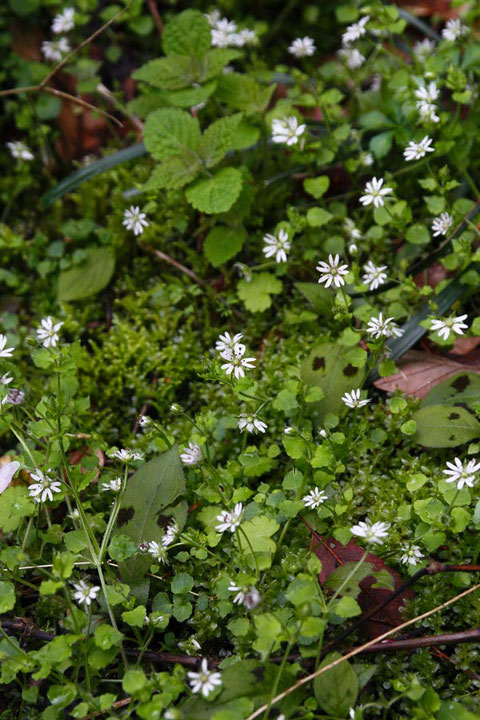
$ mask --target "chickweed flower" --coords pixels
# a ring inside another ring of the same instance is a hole
[[[175,541],[176,537],[180,531],[180,529],[175,519],[166,529],[164,534],[162,538],[162,543],[164,547],[168,547],[170,545]]]
[[[372,180],[366,183],[364,193],[359,199],[361,204],[365,206],[373,203],[376,208],[384,206],[385,203],[384,196],[392,192],[392,188],[387,187],[383,187],[384,179],[373,177]]]
[[[387,338],[392,337],[401,337],[404,331],[395,323],[392,317],[386,318],[384,320],[382,312],[377,318],[374,317],[369,320],[367,328],[367,333],[377,339],[383,336]]]
[[[339,288],[345,284],[344,276],[348,274],[348,265],[340,265],[340,258],[337,253],[334,257],[331,253],[328,258],[328,262],[320,261],[316,268],[321,275],[317,283],[324,283],[326,288],[330,287],[332,284]]]
[[[8,462],[0,466],[0,494],[4,492],[9,486],[11,482],[13,477],[19,468],[21,464],[17,461],[11,461],[13,462]]]
[[[406,565],[417,565],[419,560],[423,558],[424,554],[420,550],[419,545],[412,545],[404,544],[401,548],[403,553],[399,561]]]
[[[143,460],[143,454],[139,452],[135,452],[129,449],[120,449],[113,452],[110,457],[117,459],[123,462],[128,462],[132,460]]]
[[[145,415],[140,415],[138,421],[139,426],[143,428],[147,427],[151,422],[151,418]]]
[[[75,590],[74,597],[79,604],[85,604],[86,606],[90,606],[92,602],[96,599],[97,595],[100,590],[100,586],[93,586],[88,584],[83,580],[81,580],[77,583],[72,583]]]
[[[64,323],[62,321],[54,324],[53,318],[49,316],[42,319],[40,325],[36,330],[36,336],[38,341],[42,343],[44,347],[56,347],[59,339],[58,331]]]
[[[388,529],[390,525],[384,522],[377,522],[372,524],[368,518],[366,521],[362,521],[350,528],[350,530],[353,535],[363,538],[367,544],[376,544],[383,545],[383,539],[388,536]]]
[[[15,348],[13,347],[8,348],[6,347],[7,343],[7,336],[0,334],[0,357],[6,357],[4,358],[12,357],[12,353],[14,352]]]
[[[305,507],[309,507],[313,509],[319,507],[327,498],[327,494],[323,491],[319,490],[316,486],[311,492],[302,498]]]
[[[362,66],[366,58],[358,49],[346,47],[339,50],[338,54],[344,61],[346,65],[349,69],[356,69]]]
[[[436,107],[434,104],[426,102],[421,102],[416,104],[419,111],[420,118],[423,122],[430,123],[438,123],[440,119],[436,112]]]
[[[469,327],[464,322],[468,315],[466,314],[460,316],[447,318],[448,319],[432,319],[430,329],[438,334],[443,340],[447,340],[451,332],[455,333],[459,335],[463,335],[463,331]]]
[[[64,55],[70,52],[71,48],[66,38],[62,37],[57,40],[42,42],[42,51],[46,60],[57,62],[61,61]]]
[[[433,236],[436,237],[440,235],[446,235],[453,224],[453,218],[449,213],[445,212],[439,216],[435,218],[432,223]]]
[[[346,233],[354,240],[358,240],[362,238],[362,234],[360,230],[356,226],[353,220],[347,217],[344,222],[343,227]]]
[[[16,159],[25,161],[29,161],[35,159],[33,154],[26,144],[21,141],[14,141],[12,142],[7,142],[6,144],[12,156]]]
[[[1,405],[7,404],[18,405],[22,404],[25,398],[25,394],[22,390],[18,389],[12,388],[4,398],[1,402]]]
[[[300,58],[308,56],[312,56],[315,52],[316,48],[313,39],[308,36],[301,38],[296,38],[288,48],[288,52],[297,58]]]
[[[234,532],[241,522],[243,511],[243,507],[242,503],[237,503],[233,511],[224,511],[216,517],[219,523],[215,528],[217,531],[222,533],[226,531]]]
[[[255,369],[255,365],[256,359],[253,357],[244,358],[243,356],[245,352],[245,346],[238,343],[233,351],[228,349],[220,353],[221,358],[227,361],[226,363],[222,364],[221,368],[225,371],[227,375],[233,374],[236,379],[242,378],[245,376],[245,372],[244,368],[251,369]]]
[[[448,20],[445,27],[442,31],[442,37],[446,40],[450,42],[455,42],[456,40],[464,35],[468,34],[468,28],[462,24],[460,18]]]
[[[287,253],[291,247],[288,234],[285,230],[281,229],[277,235],[267,234],[264,237],[264,245],[263,252],[267,258],[275,256],[276,263],[287,262]]]
[[[414,94],[417,99],[422,102],[432,103],[439,98],[439,91],[436,83],[433,81],[428,84],[429,85],[422,86],[415,90]]]
[[[242,333],[237,333],[232,336],[227,332],[223,333],[225,334],[220,334],[218,340],[216,341],[216,345],[215,349],[220,352],[227,350],[234,351],[236,346],[240,344],[240,340],[244,337]],[[245,347],[242,344],[241,347]]]
[[[254,433],[258,432],[265,433],[267,428],[267,424],[259,419],[255,414],[241,413],[238,417],[238,427],[240,431],[247,430],[247,432]]]
[[[298,119],[294,116],[289,116],[281,119],[274,119],[272,122],[272,141],[276,143],[284,143],[289,146],[297,144],[300,138],[304,133],[306,129],[306,124],[299,124]]]
[[[55,481],[50,477],[38,470],[30,473],[31,478],[37,482],[29,485],[28,489],[29,495],[39,502],[53,501],[54,497],[54,493],[61,493],[61,484],[59,481]]]
[[[216,687],[222,685],[221,672],[208,671],[208,661],[204,658],[201,662],[201,670],[198,672],[189,671],[187,675],[190,681],[191,687],[193,693],[200,693],[206,698]]]
[[[54,34],[58,34],[70,31],[75,25],[75,10],[71,7],[67,7],[60,13],[56,15],[52,23],[51,29]]]
[[[404,157],[406,161],[418,160],[425,156],[427,152],[434,152],[434,148],[430,146],[433,141],[426,135],[421,141],[417,143],[413,141],[410,141],[407,147],[404,151]]]
[[[180,454],[180,458],[185,465],[194,465],[201,461],[202,455],[201,449],[199,445],[193,442],[189,442],[188,447],[184,449],[183,453]]]
[[[231,582],[228,588],[228,591],[237,593],[233,599],[233,603],[236,604],[243,604],[245,597],[245,593],[242,589],[242,588],[238,586],[233,582]]]
[[[364,271],[364,275],[362,277],[363,282],[369,286],[369,290],[374,290],[384,284],[387,278],[387,274],[384,271],[388,268],[385,266],[376,266],[372,261],[368,261],[363,267]]]
[[[141,235],[144,231],[144,228],[149,226],[149,223],[146,219],[146,214],[140,211],[140,207],[131,205],[132,206],[124,211],[124,218],[122,223],[126,228],[128,230],[132,230],[135,236]]]
[[[9,372],[6,373],[0,377],[0,384],[4,386],[5,386],[12,382],[13,380],[13,378]]]
[[[344,403],[348,407],[353,409],[367,405],[372,399],[361,399],[361,393],[360,389],[355,389],[350,392],[346,392],[341,398]]]
[[[121,490],[122,484],[122,477],[118,477],[106,483],[103,483],[102,489],[105,490],[111,490],[114,492],[118,492]]]
[[[245,595],[244,604],[250,611],[259,605],[261,601],[261,595],[257,589],[252,585],[249,590]]]
[[[433,40],[425,39],[417,42],[413,46],[413,51],[416,56],[420,62],[424,62],[434,51],[436,46]]]
[[[453,463],[446,461],[447,469],[443,470],[443,473],[448,476],[445,480],[448,483],[455,482],[458,490],[461,490],[464,486],[473,487],[476,479],[476,474],[480,468],[480,463],[477,463],[475,459],[462,463],[460,459],[456,457]]]
[[[370,18],[367,14],[357,23],[352,24],[348,26],[342,36],[342,43],[346,45],[350,44],[366,34],[366,25]]]
[[[147,552],[156,560],[162,563],[167,563],[167,551],[165,545],[161,544],[156,541],[149,541],[147,547]]]

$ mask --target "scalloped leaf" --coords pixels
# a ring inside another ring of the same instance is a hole
[[[187,56],[202,56],[210,49],[211,43],[211,33],[209,24],[202,12],[192,9],[188,9],[174,16],[165,26],[162,37],[162,45],[166,55],[170,55],[175,54]]]
[[[229,227],[220,225],[213,228],[209,233],[202,248],[207,259],[213,267],[218,267],[232,258],[241,250],[245,241],[247,234],[245,228],[241,227]]]
[[[200,136],[200,128],[197,118],[192,117],[188,112],[174,108],[162,108],[155,111],[148,116],[144,128],[144,140],[146,148],[154,158],[162,160],[173,155],[182,155],[187,151],[196,149]]]
[[[232,145],[233,138],[242,118],[242,113],[238,113],[228,117],[222,118],[212,123],[204,132],[198,144],[198,152],[204,162],[206,167],[209,168],[220,162]]]
[[[243,178],[240,170],[231,167],[219,170],[209,179],[199,179],[187,188],[186,193],[186,198],[195,209],[210,214],[225,212],[231,208],[239,196],[241,191]]]

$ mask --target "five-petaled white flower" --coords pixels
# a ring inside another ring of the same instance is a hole
[[[244,334],[240,333],[236,333],[235,335],[231,336],[229,332],[225,332],[225,334],[219,336],[218,340],[216,341],[216,345],[215,349],[220,352],[227,350],[234,351],[235,347],[239,345],[239,343],[241,347],[244,347],[240,342]]]
[[[468,315],[466,314],[460,316],[447,318],[442,320],[438,319],[431,319],[431,330],[438,333],[442,339],[447,340],[451,332],[455,333],[459,335],[463,335],[463,331],[469,327],[464,322]]]
[[[28,489],[29,495],[39,502],[53,501],[54,497],[53,498],[54,493],[61,493],[61,484],[59,481],[55,481],[50,477],[39,470],[30,473],[32,479],[36,481],[35,483],[29,485]]]
[[[267,428],[267,424],[263,421],[262,421],[254,414],[241,413],[238,417],[238,427],[241,431],[246,430],[251,433],[260,432],[264,434]]]
[[[367,333],[378,339],[382,336],[387,338],[394,337],[402,337],[404,330],[398,327],[398,325],[394,322],[393,317],[388,317],[384,319],[381,312],[377,318],[374,317],[369,320],[367,328]]]
[[[146,214],[140,211],[140,207],[131,205],[132,206],[124,211],[124,218],[122,223],[126,228],[128,230],[132,230],[136,237],[144,232],[144,228],[149,226],[149,223],[146,219]]]
[[[67,7],[60,13],[56,15],[52,23],[51,29],[54,34],[58,34],[70,31],[75,25],[75,10],[71,7]]]
[[[89,607],[94,599],[95,600],[99,591],[100,591],[100,586],[93,586],[88,584],[83,580],[81,580],[77,583],[72,583],[75,590],[74,597],[79,604],[84,604]]]
[[[435,218],[432,223],[433,236],[446,235],[453,224],[453,219],[451,215],[444,211],[441,215]]]
[[[345,46],[355,41],[366,34],[366,25],[370,18],[367,14],[357,23],[347,26],[346,30],[342,36],[342,42]]]
[[[346,392],[341,398],[345,405],[346,405],[350,408],[355,408],[365,406],[372,400],[368,399],[361,399],[361,393],[360,389],[355,389],[350,392]]]
[[[208,661],[204,658],[201,662],[201,670],[198,672],[189,671],[187,675],[190,681],[192,692],[197,693],[201,693],[205,698],[214,690],[216,686],[220,686],[222,684],[221,673],[208,670]]]
[[[315,47],[314,40],[308,36],[301,38],[296,38],[288,48],[288,52],[297,58],[312,56],[315,52],[316,48]]]
[[[12,156],[16,159],[27,161],[33,160],[34,156],[33,154],[26,144],[21,141],[14,141],[12,142],[7,142],[6,144]]]
[[[302,498],[305,507],[309,507],[313,509],[319,507],[327,498],[327,494],[323,491],[319,490],[316,486],[311,492]]]
[[[473,487],[476,478],[476,474],[480,468],[480,463],[477,463],[475,459],[462,463],[460,459],[456,457],[453,463],[447,461],[447,469],[443,470],[443,473],[450,477],[444,478],[447,483],[455,482],[458,490],[461,490],[464,486]]]
[[[124,462],[128,462],[132,460],[143,460],[143,454],[139,452],[135,452],[129,449],[120,449],[111,453],[110,457],[115,458],[119,460]]]
[[[468,27],[462,24],[460,18],[452,19],[447,21],[446,26],[442,31],[442,37],[446,40],[452,42],[464,35],[468,33]]]
[[[408,145],[403,154],[406,161],[418,160],[424,157],[427,152],[434,152],[434,148],[430,146],[433,141],[426,135],[421,141],[417,143],[411,140]]]
[[[411,545],[405,544],[400,548],[403,553],[400,558],[400,562],[407,565],[417,565],[419,560],[423,558],[424,554],[420,550],[419,545]]]
[[[167,563],[167,554],[166,547],[162,544],[155,541],[148,542],[147,551],[154,559],[162,563]]]
[[[13,347],[8,348],[6,347],[7,343],[7,336],[0,334],[0,357],[12,357],[12,353],[14,352],[15,348]]]
[[[167,547],[173,543],[180,531],[180,529],[176,521],[175,520],[169,525],[168,525],[162,538],[162,543],[164,547]]]
[[[44,347],[56,347],[59,337],[58,332],[63,324],[63,320],[55,324],[52,317],[50,316],[42,319],[40,325],[36,330],[36,336],[38,341],[42,343]]]
[[[346,47],[339,50],[338,54],[344,61],[346,65],[350,69],[356,69],[362,66],[365,61],[365,57],[359,50],[355,48]]]
[[[364,271],[364,275],[362,277],[363,282],[369,286],[369,290],[374,290],[383,284],[384,284],[387,278],[387,274],[384,272],[387,268],[387,266],[376,266],[372,261],[368,261],[363,267]]]
[[[440,119],[436,112],[436,107],[433,103],[423,102],[418,102],[417,106],[421,120],[427,123],[438,123]]]
[[[384,206],[385,203],[384,196],[392,192],[392,188],[387,187],[383,187],[384,179],[373,177],[372,180],[366,183],[364,193],[359,199],[362,205],[366,206],[372,203],[376,208]]]
[[[1,400],[1,405],[7,404],[18,405],[24,403],[25,395],[23,391],[19,389],[12,388],[5,397]]]
[[[122,479],[121,477],[117,477],[109,481],[110,482],[103,483],[102,488],[104,490],[111,490],[114,492],[118,492],[121,490],[122,484]]]
[[[8,462],[0,466],[0,494],[4,492],[10,484],[14,475],[20,467],[20,463],[17,461],[11,461],[13,462]]]
[[[232,581],[228,587],[228,591],[237,593],[233,599],[233,604],[243,604],[245,597],[245,593],[242,588],[238,586]]]
[[[284,143],[288,146],[297,144],[300,138],[306,130],[306,124],[299,124],[298,120],[294,115],[279,119],[274,119],[272,122],[272,141],[276,143]]]
[[[67,53],[70,52],[71,48],[66,38],[62,37],[57,40],[49,41],[42,41],[42,51],[46,60],[57,62],[61,61],[63,56]]]
[[[287,262],[287,252],[290,250],[291,246],[288,233],[281,228],[278,235],[268,234],[264,235],[264,243],[263,252],[267,258],[275,256],[276,263]]]
[[[193,442],[189,442],[188,447],[184,448],[184,451],[180,455],[182,462],[187,465],[194,465],[201,461],[202,457],[201,449],[199,445]]]
[[[435,43],[431,40],[426,39],[416,42],[413,46],[413,51],[419,60],[419,61],[423,62],[429,57],[430,57],[435,49]]]
[[[236,379],[245,377],[245,372],[244,368],[251,369],[255,369],[255,365],[256,359],[253,357],[243,357],[245,350],[245,346],[241,344],[237,344],[233,350],[227,349],[220,353],[221,358],[228,361],[220,366],[228,375],[233,374]]]
[[[216,517],[219,522],[220,523],[214,527],[217,531],[222,533],[226,531],[234,532],[236,528],[240,525],[243,513],[243,507],[242,503],[237,503],[232,511],[224,511]]]
[[[388,537],[388,528],[390,527],[389,523],[381,522],[376,522],[372,524],[368,518],[366,521],[362,521],[350,528],[350,530],[353,535],[364,538],[367,543],[372,544],[376,544],[383,545],[383,538]]]
[[[335,256],[329,253],[328,262],[320,261],[316,268],[319,273],[321,274],[318,283],[325,283],[326,288],[330,287],[332,284],[338,287],[345,285],[345,281],[343,276],[347,275],[349,271],[347,264],[340,265],[340,257],[337,253]]]
[[[433,103],[439,96],[439,91],[436,83],[433,81],[428,84],[429,85],[422,86],[415,90],[414,94],[417,99],[421,102]]]

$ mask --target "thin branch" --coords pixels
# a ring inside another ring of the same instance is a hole
[[[166,262],[187,275],[198,284],[204,287],[207,287],[207,283],[198,276],[190,269],[183,265],[173,258],[159,250],[146,245],[142,245],[145,249],[154,254],[160,259]]]
[[[90,103],[70,94],[48,86],[49,87],[39,88],[39,91],[59,97],[81,106],[87,109],[103,114],[113,121],[121,127],[122,123],[112,115],[105,111]]]
[[[160,13],[159,13],[156,0],[147,0],[147,5],[150,12],[161,37],[163,31],[163,22]]]
[[[431,636],[425,636],[414,638],[409,638],[379,643],[368,648],[363,652],[372,652],[372,653],[397,651],[404,650],[414,650],[424,647],[430,647],[438,645],[447,645],[477,642],[480,640],[480,627],[475,629],[467,630],[454,633],[442,634]]]

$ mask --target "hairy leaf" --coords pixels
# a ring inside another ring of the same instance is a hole
[[[248,114],[263,112],[267,106],[275,89],[275,85],[263,87],[252,77],[236,73],[230,73],[221,76],[219,79],[216,94],[220,101],[225,103],[235,109],[244,111]]]
[[[197,154],[193,152],[186,152],[181,156],[174,156],[168,157],[154,168],[145,186],[145,190],[155,190],[164,188],[173,189],[178,189],[193,181],[201,170],[201,163]]]
[[[162,160],[170,156],[181,155],[187,151],[196,149],[200,136],[200,129],[198,120],[185,111],[174,108],[163,108],[153,112],[148,116],[144,128],[144,140],[147,150],[157,159]]]
[[[218,163],[225,155],[231,146],[234,135],[242,118],[242,114],[239,113],[217,120],[210,125],[203,134],[198,145],[198,152],[204,162],[208,169]]]
[[[166,90],[178,90],[199,81],[199,72],[198,63],[195,63],[193,58],[183,55],[170,55],[170,56],[153,60],[147,63],[133,73],[132,77],[136,80],[146,82],[154,87]]]
[[[195,209],[210,214],[225,212],[231,208],[239,196],[242,188],[242,174],[238,169],[229,167],[217,171],[210,179],[199,179],[187,188],[186,193],[186,198]]]
[[[211,45],[211,35],[209,23],[201,12],[193,9],[188,9],[174,16],[165,26],[162,36],[162,43],[165,54],[170,55],[174,54],[190,56],[202,56],[208,51]]]

